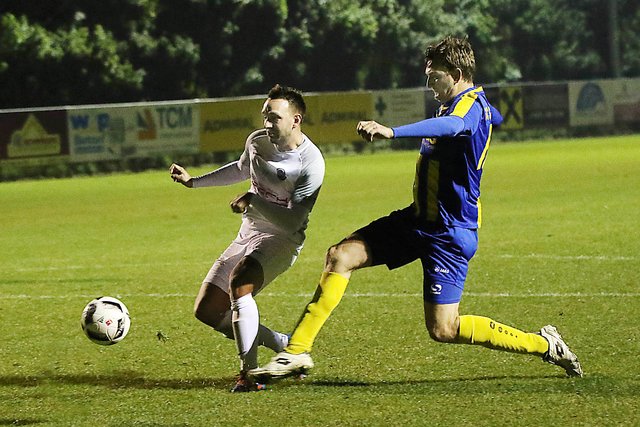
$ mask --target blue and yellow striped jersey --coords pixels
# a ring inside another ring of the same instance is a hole
[[[480,184],[484,164],[490,143],[493,126],[503,121],[499,113],[487,100],[482,87],[473,87],[461,93],[440,107],[435,114],[436,119],[425,120],[423,124],[454,123],[455,132],[446,126],[441,130],[424,133],[416,168],[416,174],[414,184],[414,208],[418,220],[423,223],[452,226],[474,229],[481,225]],[[450,119],[446,120],[437,119],[441,117],[457,117],[464,121]],[[403,134],[400,128],[398,133]],[[430,128],[422,126],[425,130]]]

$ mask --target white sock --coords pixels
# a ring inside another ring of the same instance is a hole
[[[247,370],[252,369],[257,367],[257,337],[259,326],[259,314],[257,304],[250,293],[231,302],[232,314],[232,322],[236,344],[241,361],[241,370]]]
[[[289,337],[285,334],[272,330],[261,324],[260,323],[257,338],[258,344],[266,347],[272,350],[277,353],[281,352],[288,345]]]
[[[268,348],[277,353],[281,352],[288,344],[289,336],[285,334],[272,330],[260,323],[257,336],[257,344]],[[215,329],[223,334],[227,337],[233,340],[235,339],[232,323],[232,311],[228,310],[225,314]]]

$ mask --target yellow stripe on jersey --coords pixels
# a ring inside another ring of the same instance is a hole
[[[480,198],[479,197],[477,201],[478,215],[478,221],[477,219],[478,228],[480,228],[482,223],[482,206]]]
[[[436,221],[438,218],[438,202],[439,180],[439,161],[430,159],[428,162],[427,187],[426,185],[427,195],[426,199],[427,201],[427,211],[426,213],[428,221]]]
[[[477,167],[477,170],[480,170],[483,166],[490,144],[492,133],[492,124],[489,125],[489,130],[487,140],[483,151],[479,159]]]
[[[420,168],[423,156],[420,154],[417,159],[415,176],[413,188],[413,194],[415,211],[416,217],[420,218],[421,214],[421,207],[419,201],[419,189],[420,185],[419,181],[420,175]]]
[[[454,109],[450,115],[455,116],[462,118],[467,114],[473,105],[478,96],[478,92],[483,90],[482,87],[479,87],[463,95],[461,99],[455,105]]]

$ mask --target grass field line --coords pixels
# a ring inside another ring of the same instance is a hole
[[[563,293],[559,292],[529,293],[502,293],[480,292],[466,292],[463,296],[474,298],[560,298],[564,297],[579,298],[623,298],[628,297],[635,298],[640,297],[640,293],[634,292],[604,292],[594,293],[572,292]],[[0,294],[0,300],[43,299],[92,299],[100,295],[78,294],[44,295],[16,294]],[[422,297],[422,293],[345,293],[344,298],[415,298]],[[118,298],[195,298],[195,294],[187,293],[132,293],[130,294],[118,294],[112,295]],[[264,292],[259,295],[263,297],[288,298],[309,298],[313,295],[309,293]]]
[[[116,268],[174,266],[197,265],[202,265],[202,263],[191,261],[184,262],[141,263],[121,263],[107,264],[77,265],[40,266],[34,267],[4,267],[4,271],[11,270],[15,272],[61,271],[71,270],[112,269]],[[540,259],[563,260],[588,261],[635,261],[640,258],[633,256],[590,255],[560,255],[531,253],[523,255],[507,254],[495,255],[499,258],[514,259]],[[479,255],[478,258],[484,257]]]
[[[563,260],[585,260],[589,261],[591,260],[604,261],[635,261],[639,257],[627,256],[594,255],[563,255],[541,254],[532,253],[523,255],[505,254],[497,255],[498,258],[506,258],[510,259],[517,258],[531,258],[540,259]]]

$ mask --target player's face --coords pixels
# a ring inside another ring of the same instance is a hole
[[[426,65],[425,72],[427,79],[426,86],[434,92],[434,98],[441,103],[445,103],[454,97],[455,93],[455,86],[456,82],[450,72],[442,67],[435,66],[430,62]]]
[[[293,131],[300,123],[300,115],[295,113],[286,99],[267,99],[264,104],[262,111],[264,122],[264,126],[267,131],[268,136],[271,142],[275,144],[285,144]]]

